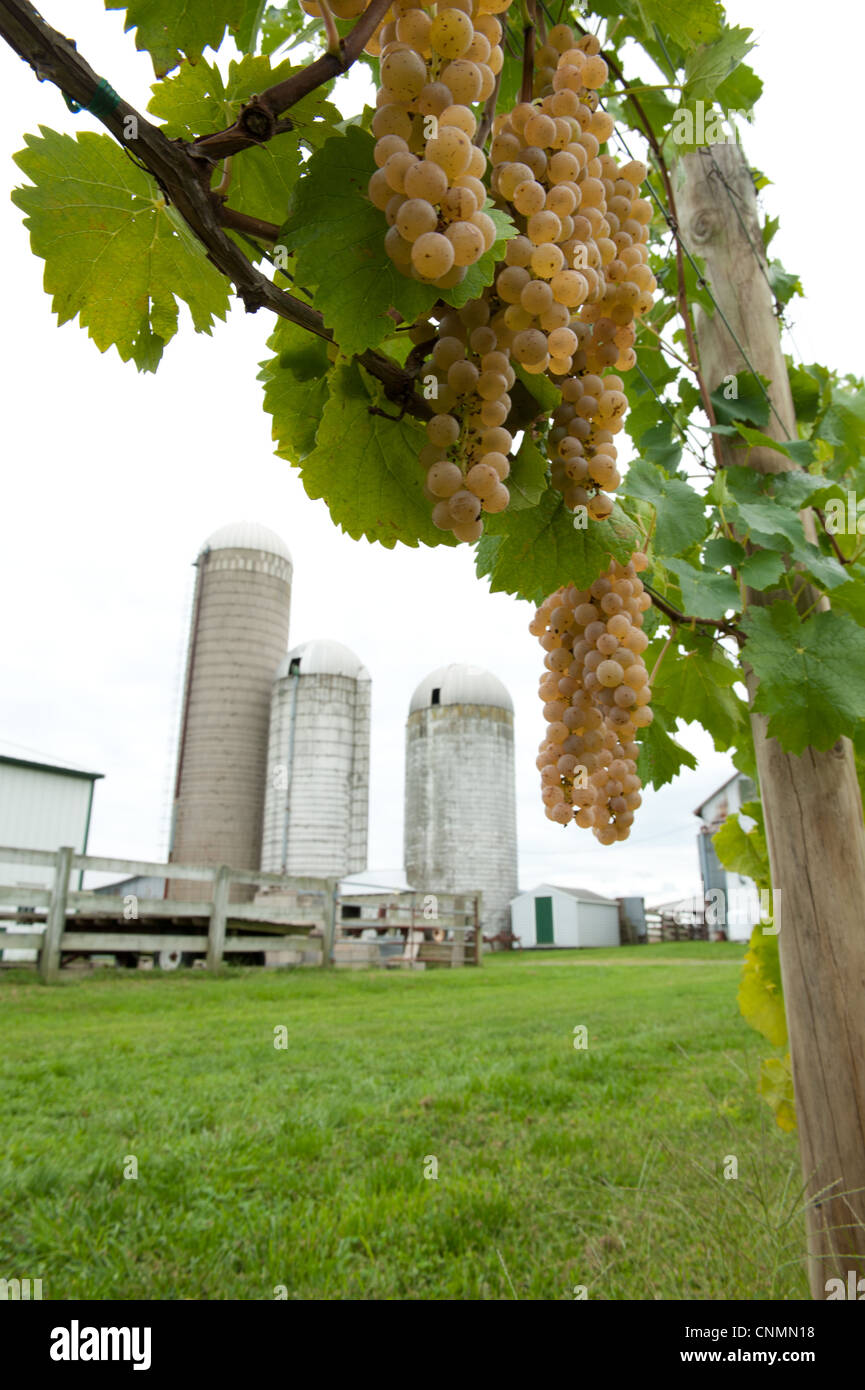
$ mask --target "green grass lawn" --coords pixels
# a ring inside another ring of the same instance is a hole
[[[735,999],[742,945],[685,943],[597,952],[524,953],[486,958],[483,968],[404,974],[230,969],[220,977],[103,970],[46,988],[22,971],[0,974],[3,1039],[0,1186],[0,1276],[42,1278],[45,1299],[270,1299],[281,1284],[290,1298],[573,1299],[576,1284],[598,1299],[807,1298],[796,1142],[779,1131],[755,1089],[759,1061],[770,1049],[739,1017]],[[574,1027],[588,1028],[588,1050],[574,1050]],[[738,1158],[738,1180],[722,1177],[727,1155]],[[129,1155],[138,1159],[137,1181],[122,1175]],[[287,1029],[287,1048],[273,1046],[279,1027]]]

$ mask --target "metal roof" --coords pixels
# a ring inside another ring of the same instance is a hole
[[[539,885],[532,889],[519,894],[518,897],[533,896],[543,892],[553,891],[563,893],[572,897],[579,901],[597,902],[609,905],[617,905],[617,899],[598,894],[592,891],[568,886],[545,883]]]
[[[248,549],[261,551],[279,556],[291,563],[292,558],[287,546],[280,536],[273,531],[257,522],[244,521],[231,523],[218,529],[203,543],[199,555],[208,550],[225,549]]]
[[[345,645],[337,641],[317,639],[301,644],[290,650],[277,669],[276,680],[288,675],[293,661],[299,660],[300,675],[327,674],[344,676],[361,681],[370,680],[369,673],[356,655]]]
[[[491,673],[477,666],[454,663],[437,669],[424,678],[415,690],[410,703],[409,714],[435,705],[472,705],[502,708],[513,713],[513,703],[508,691],[501,681]],[[433,690],[439,690],[438,700],[433,700]]]
[[[0,763],[41,770],[63,775],[93,780],[102,779],[104,774],[90,771],[61,759],[5,741],[0,741]]]

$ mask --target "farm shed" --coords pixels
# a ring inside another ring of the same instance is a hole
[[[617,900],[605,898],[588,890],[545,884],[517,896],[511,902],[512,929],[524,948],[616,946],[620,944],[619,907]]]
[[[86,853],[95,783],[104,774],[87,771],[64,760],[48,757],[25,757],[14,745],[0,744],[0,845],[28,849],[55,851],[63,845],[70,845],[78,852]],[[15,908],[14,889],[49,888],[53,881],[53,868],[0,863],[0,883],[9,889],[9,910]],[[6,949],[0,956],[5,962],[36,960],[36,951]],[[7,923],[9,932],[33,933],[33,926]]]

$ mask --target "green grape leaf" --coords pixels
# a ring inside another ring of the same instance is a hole
[[[797,1129],[797,1121],[792,1072],[791,1057],[789,1053],[783,1058],[769,1058],[762,1061],[757,1091],[772,1110],[777,1124],[782,1131],[790,1134]]]
[[[723,29],[723,11],[717,0],[637,0],[633,10],[643,19],[647,36],[652,37],[652,27],[655,23],[665,36],[674,36],[679,43],[687,43],[689,47],[710,42],[718,37]]]
[[[15,156],[16,163],[33,184],[14,190],[13,201],[24,212],[34,254],[45,260],[44,284],[61,325],[76,316],[102,353],[114,345],[123,361],[134,360],[140,371],[156,371],[165,345],[178,328],[178,298],[187,303],[196,331],[210,333],[216,318],[224,319],[229,305],[229,283],[208,261],[205,251],[175,210],[166,204],[159,188],[108,135],[85,132],[74,138],[40,126],[41,136],[25,136],[27,147]]]
[[[777,738],[783,750],[800,756],[807,746],[824,752],[842,735],[852,736],[859,721],[865,718],[865,631],[848,615],[831,611],[817,612],[802,623],[793,603],[777,602],[767,609],[751,608],[740,623],[747,636],[745,655],[760,681],[753,709],[769,716],[768,736]]]
[[[764,933],[760,924],[756,924],[752,932],[737,995],[740,1011],[748,1023],[765,1037],[773,1046],[784,1047],[788,1037],[780,965],[777,934]]]
[[[517,363],[512,363],[515,374],[526,390],[542,408],[545,414],[550,415],[562,402],[561,392],[545,374],[533,374],[525,372],[522,366]]]
[[[722,569],[729,566],[738,567],[745,558],[745,549],[739,543],[726,537],[717,537],[707,541],[704,550],[704,557],[706,565],[713,569]]]
[[[585,588],[608,567],[612,556],[625,564],[640,544],[640,532],[619,508],[604,522],[589,521],[585,529],[575,527],[573,514],[566,509],[560,493],[548,487],[537,506],[512,513],[508,511],[485,518],[485,533],[478,545],[476,563],[478,576],[490,576],[490,590],[507,592],[537,603],[566,582]]]
[[[805,424],[813,422],[817,417],[823,392],[821,380],[814,374],[813,367],[795,365],[788,360],[788,374],[796,417],[799,422]],[[825,368],[820,368],[819,372],[825,372]]]
[[[744,467],[730,466],[717,475],[709,492],[724,506],[727,519],[738,532],[753,536],[758,543],[774,549],[774,538],[789,541],[788,549],[805,544],[804,531],[796,509],[790,509],[764,491],[765,476]]]
[[[418,455],[426,440],[425,432],[408,416],[399,421],[370,413],[371,405],[393,411],[356,364],[337,363],[330,372],[330,391],[317,432],[315,448],[301,464],[301,479],[309,497],[324,499],[335,523],[356,540],[362,536],[392,549],[398,540],[408,546],[456,544],[455,538],[432,525],[430,505],[424,497]]]
[[[740,62],[715,90],[715,99],[726,112],[739,114],[749,121],[753,121],[754,108],[763,91],[763,81],[747,63]]]
[[[854,469],[860,466],[865,450],[865,399],[862,392],[836,388],[831,391],[831,402],[814,434],[816,438],[823,440],[834,447],[836,460],[846,468]]]
[[[765,427],[769,421],[770,407],[766,392],[769,383],[767,378],[742,370],[733,378],[727,378],[709,394],[719,425],[735,426],[738,421],[747,422],[759,428]]]
[[[484,288],[492,284],[505,254],[506,242],[517,234],[517,229],[511,217],[505,212],[496,208],[489,199],[483,210],[495,223],[497,231],[496,240],[491,248],[473,265],[467,268],[466,276],[459,284],[447,290],[437,292],[438,296],[453,307],[460,308],[470,301],[481,297]]]
[[[674,718],[701,724],[712,736],[718,751],[728,749],[739,737],[744,716],[744,707],[732,688],[742,676],[711,639],[688,639],[689,650],[675,655],[672,651],[668,652],[657,671],[653,684],[653,708],[660,706]]]
[[[515,512],[536,506],[547,487],[547,462],[526,430],[518,451],[511,465],[511,470],[506,482],[510,495],[508,512]]]
[[[657,789],[673,781],[683,767],[694,769],[698,763],[693,754],[677,742],[670,734],[661,715],[655,711],[652,724],[639,731],[639,743],[640,749],[637,765],[637,773],[644,786],[650,785]]]
[[[156,75],[161,77],[180,63],[183,55],[194,64],[208,47],[218,49],[227,29],[237,32],[250,25],[249,0],[210,0],[206,3],[189,3],[185,0],[114,0],[104,0],[106,10],[126,10],[125,31],[136,28],[136,48],[150,53]]]
[[[739,567],[739,576],[745,584],[756,590],[761,591],[771,587],[777,583],[785,569],[783,556],[776,551],[759,550],[748,556]]]
[[[737,813],[728,815],[722,827],[712,838],[715,851],[722,865],[731,872],[752,880],[760,890],[768,890],[770,883],[769,861],[765,835],[761,821],[750,831],[744,831]]]
[[[832,604],[833,610],[847,612],[861,626],[865,627],[865,575],[857,573],[855,579],[851,578],[842,586],[835,589],[832,594]],[[847,573],[850,573],[849,567]]]
[[[257,378],[264,383],[264,408],[272,417],[272,435],[275,442],[277,455],[299,465],[314,449],[317,431],[329,396],[329,362],[326,342],[287,320],[280,319],[267,345],[277,355],[263,363]]]
[[[242,106],[255,94],[301,70],[285,62],[272,69],[269,58],[248,56],[230,63],[225,81],[217,67],[208,63],[185,64],[177,76],[154,85],[148,109],[163,122],[164,133],[171,139],[191,139],[220,130],[234,122]],[[232,209],[280,225],[285,219],[293,186],[303,168],[304,152],[322,147],[343,117],[318,89],[291,106],[293,129],[264,144],[245,151],[233,160],[227,201]]]
[[[389,310],[395,308],[407,323],[427,314],[442,292],[401,274],[384,252],[385,217],[366,197],[367,183],[375,168],[372,136],[353,125],[341,136],[334,136],[306,163],[304,176],[295,185],[289,216],[280,232],[280,243],[296,256],[297,282],[315,293],[315,302],[343,352],[352,355],[379,344],[395,329]]]
[[[778,304],[783,307],[796,295],[804,297],[804,290],[799,277],[795,274],[786,270],[780,260],[774,259],[768,263],[767,276],[773,293]]]
[[[704,537],[707,528],[704,500],[685,482],[679,479],[666,477],[658,468],[646,462],[638,460],[629,467],[620,489],[623,495],[652,503],[657,515],[654,548],[658,555],[677,555]]]
[[[735,427],[739,434],[751,447],[765,447],[773,450],[796,462],[804,470],[813,462],[815,454],[815,446],[810,440],[792,440],[780,442],[757,430],[736,421]]]
[[[732,577],[724,573],[716,574],[694,567],[685,561],[666,559],[662,560],[665,568],[678,578],[681,588],[683,607],[687,616],[712,620],[722,619],[728,610],[738,611],[741,605],[739,587]]]
[[[736,27],[724,30],[718,39],[709,44],[702,45],[688,53],[685,65],[685,82],[683,99],[689,102],[698,100],[711,101],[722,83],[730,76],[743,58],[755,45],[749,40],[753,30]]]
[[[256,48],[268,0],[245,0],[243,12],[234,34],[235,44],[242,53],[252,53]]]

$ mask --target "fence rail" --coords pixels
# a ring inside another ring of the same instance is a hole
[[[79,854],[68,845],[55,852],[0,846],[0,863],[53,869],[52,887],[0,885],[0,905],[19,908],[30,926],[34,923],[34,908],[44,909],[44,930],[15,932],[0,923],[0,949],[38,950],[38,971],[45,980],[56,978],[63,953],[88,954],[135,952],[184,951],[205,954],[209,970],[218,970],[225,955],[265,951],[308,942],[314,930],[322,937],[322,963],[328,963],[332,954],[338,890],[337,880],[289,877],[226,866],[168,864]],[[128,877],[155,877],[213,884],[211,896],[198,902],[146,898],[131,894],[99,894],[91,890],[71,890],[69,876],[76,871],[120,873]],[[235,883],[279,889],[288,896],[320,899],[313,915],[290,902],[230,903],[230,892]],[[113,931],[100,928],[99,921],[126,917],[130,897],[136,898],[133,926]],[[206,927],[206,933],[177,931],[183,922]],[[147,919],[154,919],[155,930],[147,930]],[[163,931],[157,919],[167,919]]]
[[[352,956],[352,949],[378,944],[359,941],[357,933],[397,931],[402,937],[402,954],[389,960],[432,965],[482,964],[483,940],[480,925],[480,897],[461,894],[340,894],[336,879],[286,876],[224,866],[166,863],[80,854],[68,845],[55,852],[0,846],[0,864],[52,869],[52,886],[0,884],[0,950],[36,950],[40,975],[47,980],[56,978],[64,954],[156,953],[166,951],[206,955],[208,969],[217,971],[225,956],[308,945],[312,934],[321,939],[321,964]],[[116,873],[128,878],[147,877],[212,884],[210,897],[194,902],[69,887],[72,872]],[[265,889],[256,902],[231,903],[231,889],[237,884]],[[344,908],[381,910],[384,916],[340,916]],[[128,917],[131,897],[136,901],[128,924],[112,929],[109,924]],[[43,930],[9,930],[11,919]],[[369,964],[381,952],[368,950]]]

